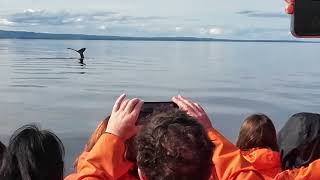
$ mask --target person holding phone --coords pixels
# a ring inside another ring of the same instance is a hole
[[[262,180],[266,179],[242,156],[241,150],[234,145],[213,127],[209,118],[204,110],[200,105],[189,100],[184,97],[180,96],[176,96],[171,99],[179,106],[179,108],[186,112],[191,116],[198,120],[199,123],[203,125],[207,131],[208,135],[210,139],[216,146],[212,159],[214,166],[217,179],[230,180]]]
[[[125,150],[125,146],[124,142],[129,139],[137,133],[138,148],[137,159],[139,178],[143,180],[154,179],[183,179],[187,180],[200,179],[198,180],[216,179],[215,177],[211,177],[213,165],[211,160],[214,148],[213,144],[208,137],[207,133],[201,124],[192,117],[180,110],[176,109],[156,112],[152,114],[146,124],[142,125],[141,130],[136,125],[139,114],[143,105],[143,100],[135,99],[126,100],[125,95],[121,95],[117,100],[113,108],[105,133],[101,136],[88,154],[82,162],[78,164],[77,180],[124,179],[137,179],[129,176],[124,176],[132,166],[133,164],[125,159],[124,154]]]

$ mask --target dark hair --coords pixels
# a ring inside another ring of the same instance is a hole
[[[6,152],[6,147],[0,140],[0,168],[3,160],[4,153]]]
[[[236,144],[236,146],[242,150],[249,150],[253,148],[268,148],[274,151],[279,151],[279,149],[277,143],[277,138],[276,131],[271,119],[267,116],[263,114],[253,114],[246,118],[242,124],[240,130],[238,138]]]
[[[141,130],[137,135],[136,140],[138,152],[137,155],[137,164],[148,180],[171,180],[175,179],[188,180],[192,180],[196,179],[201,180],[206,180],[210,177],[212,168],[212,158],[214,147],[213,143],[209,139],[205,130],[196,120],[180,110],[171,110],[169,111],[156,113],[149,117],[148,123],[143,126]]]
[[[1,179],[8,180],[63,180],[63,172],[64,164],[63,160],[64,152],[64,148],[62,143],[58,137],[53,133],[47,130],[40,130],[37,126],[33,125],[26,125],[16,130],[10,139],[8,147],[4,159],[0,174]]]

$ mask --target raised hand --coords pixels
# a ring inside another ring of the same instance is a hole
[[[191,101],[179,95],[180,96],[174,96],[172,99],[173,103],[174,102],[178,105],[181,110],[186,111],[186,113],[192,117],[193,117],[198,120],[198,121],[205,129],[213,127],[210,120],[203,108],[198,104]]]
[[[139,115],[143,102],[142,100],[136,98],[132,99],[129,99],[125,100],[126,94],[122,94],[116,101],[113,107],[113,109],[108,124],[106,131],[108,133],[110,133],[118,136],[124,140],[126,140],[130,138],[137,133],[138,129],[138,128],[135,124]]]

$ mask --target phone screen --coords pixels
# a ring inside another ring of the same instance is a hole
[[[320,35],[320,0],[295,0],[294,10],[294,14],[292,17],[292,23],[291,30],[293,35],[297,37],[319,37]]]
[[[167,109],[178,108],[178,106],[173,102],[144,102],[143,106],[142,107],[137,121],[137,125],[141,125],[145,123],[147,119],[147,117],[155,111],[158,110],[163,110]]]

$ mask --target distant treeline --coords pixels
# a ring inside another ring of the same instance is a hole
[[[113,40],[136,41],[208,41],[212,41],[235,42],[275,42],[282,43],[280,42],[289,43],[320,43],[320,41],[311,41],[291,40],[247,40],[229,39],[207,38],[185,37],[139,37],[117,36],[109,36],[95,35],[73,34],[58,34],[44,33],[40,33],[21,31],[8,31],[0,30],[0,39],[41,39],[64,40]]]

